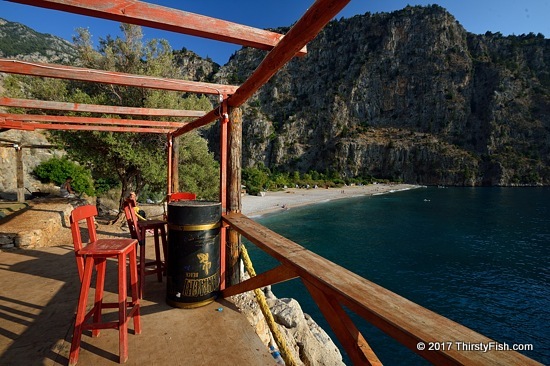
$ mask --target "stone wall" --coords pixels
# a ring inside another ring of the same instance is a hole
[[[5,222],[0,225],[0,249],[7,249],[15,247],[20,248],[31,248],[64,245],[71,242],[69,217],[74,205],[66,199],[58,198],[44,200],[41,202],[31,202],[28,208],[15,213],[16,217]]]

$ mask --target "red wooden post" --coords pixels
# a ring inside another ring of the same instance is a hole
[[[16,152],[16,166],[17,188],[17,198],[18,202],[25,202],[24,187],[24,176],[23,155],[23,151],[21,146],[17,145],[15,148]]]
[[[171,133],[167,134],[167,196],[169,196],[172,192],[172,140],[173,138]]]
[[[227,112],[227,102],[223,100],[222,107],[222,115],[220,119],[220,199],[222,207],[222,215],[226,214],[227,204],[227,162],[228,128],[228,124],[229,120]],[[221,260],[220,269],[220,291],[226,288],[226,235],[227,226],[222,226],[220,233],[220,256]]]
[[[173,135],[172,136],[172,183],[171,181],[172,189],[172,193],[174,192],[178,192],[179,190],[179,139]]]

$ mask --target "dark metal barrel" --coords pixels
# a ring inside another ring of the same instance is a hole
[[[191,308],[203,306],[215,300],[219,291],[220,277],[220,244],[221,202],[197,201],[192,200],[172,202],[168,204],[168,245],[167,268],[167,295],[166,300],[169,305],[181,308]]]

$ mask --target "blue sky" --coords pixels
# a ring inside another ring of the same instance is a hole
[[[347,18],[357,14],[387,12],[401,9],[407,5],[422,5],[437,4],[447,9],[467,31],[480,34],[487,31],[500,32],[504,35],[531,33],[541,33],[550,39],[550,0],[453,0],[433,1],[371,0],[352,0],[338,16]],[[259,28],[273,28],[281,26],[288,26],[297,21],[314,1],[310,0],[196,0],[192,1],[178,0],[149,0],[148,2],[227,20]],[[77,27],[89,28],[95,42],[100,38],[119,35],[119,24],[115,22],[12,3],[0,0],[0,18],[24,24],[42,33],[49,33],[71,41]],[[223,65],[240,46],[162,31],[144,28],[145,39],[158,38],[166,38],[174,49],[188,48],[203,57],[210,57],[216,62]]]

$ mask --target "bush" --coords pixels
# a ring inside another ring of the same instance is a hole
[[[242,181],[246,188],[248,193],[254,195],[267,188],[270,178],[269,172],[265,170],[264,166],[259,166],[252,168],[242,168]]]
[[[94,196],[95,192],[92,178],[90,172],[84,168],[66,158],[53,158],[41,163],[34,169],[33,174],[43,183],[53,183],[57,185],[63,184],[68,176],[73,177],[72,187],[76,192],[85,193],[90,196]]]
[[[323,173],[312,170],[301,174],[297,171],[287,172],[276,171],[272,172],[261,163],[253,167],[243,168],[242,173],[242,184],[245,185],[248,193],[254,195],[265,190],[279,190],[286,186],[295,187],[293,186],[306,187],[340,187],[346,184],[365,185],[371,184],[377,180],[367,173],[353,177],[341,178],[341,174],[336,171],[327,171]]]

